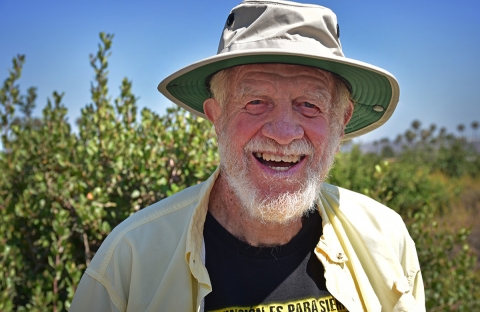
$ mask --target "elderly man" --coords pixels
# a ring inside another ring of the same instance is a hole
[[[221,161],[219,169],[205,182],[187,189],[133,215],[115,229],[96,254],[80,283],[70,311],[396,311],[425,311],[423,286],[415,247],[400,217],[393,211],[362,195],[323,183],[342,139],[354,137],[377,128],[390,117],[398,101],[399,91],[395,78],[384,70],[343,56],[336,17],[329,9],[320,6],[283,1],[246,0],[232,10],[227,19],[217,55],[193,64],[175,73],[160,83],[159,90],[175,103],[212,122],[216,130]]]

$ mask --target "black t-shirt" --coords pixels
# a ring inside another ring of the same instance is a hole
[[[322,233],[321,219],[317,210],[303,219],[302,229],[291,241],[284,245],[275,247],[254,247],[236,238],[221,226],[209,212],[207,216],[204,231],[204,237],[206,249],[206,265],[212,285],[212,292],[205,297],[205,311],[255,311],[267,312],[271,311],[280,312],[301,311],[306,312],[313,311],[346,311],[342,304],[330,295],[326,289],[323,266],[314,253],[315,247]]]

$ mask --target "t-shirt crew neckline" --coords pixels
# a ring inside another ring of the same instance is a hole
[[[321,226],[321,219],[317,209],[312,209],[302,220],[302,227],[298,233],[287,243],[283,245],[270,247],[265,246],[259,247],[253,246],[239,239],[226,230],[208,211],[205,223],[205,230],[209,231],[215,238],[219,240],[228,248],[244,256],[260,259],[269,259],[283,257],[287,256],[309,242],[311,235],[311,229],[315,226]]]

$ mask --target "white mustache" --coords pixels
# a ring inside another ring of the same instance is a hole
[[[287,155],[310,155],[314,154],[314,147],[312,143],[304,139],[298,140],[293,141],[287,145],[282,145],[278,143],[273,139],[262,137],[264,138],[253,138],[245,145],[244,150],[249,153],[256,152]]]

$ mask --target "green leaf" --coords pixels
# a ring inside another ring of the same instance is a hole
[[[132,198],[134,199],[139,197],[140,195],[140,191],[138,190],[134,190],[131,195],[131,199]]]

